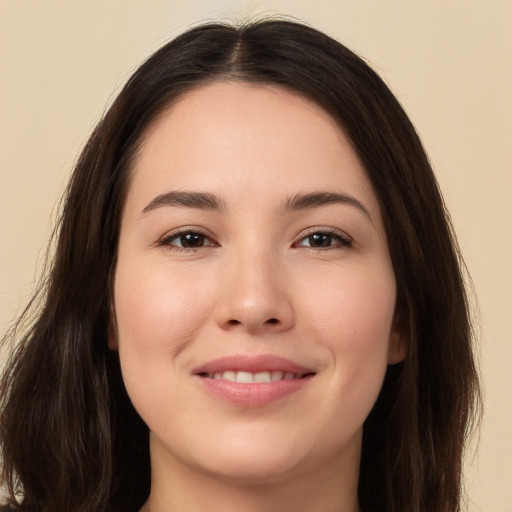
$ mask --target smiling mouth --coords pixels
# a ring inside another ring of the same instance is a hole
[[[212,373],[202,372],[198,373],[198,376],[206,379],[221,380],[245,384],[250,384],[267,383],[288,380],[298,380],[313,376],[315,372],[299,373],[285,372],[280,370],[274,371],[262,371],[255,373],[244,371],[227,370],[225,371]]]
[[[310,384],[318,373],[311,368],[306,367],[289,359],[271,354],[254,355],[240,354],[235,354],[210,361],[192,370],[192,373],[201,384],[203,389],[210,395],[239,408],[257,408],[269,405],[288,396],[294,395]]]

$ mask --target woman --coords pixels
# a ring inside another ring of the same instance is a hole
[[[453,512],[460,509],[462,454],[478,402],[478,386],[471,344],[471,328],[458,251],[433,173],[413,126],[383,81],[356,55],[323,33],[290,21],[266,20],[237,27],[212,23],[192,29],[160,49],[137,70],[89,139],[72,176],[61,219],[53,267],[46,281],[42,306],[7,366],[2,382],[1,438],[4,476],[15,511],[268,510]]]

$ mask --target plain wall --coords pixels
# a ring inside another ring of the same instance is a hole
[[[467,488],[469,512],[512,512],[512,389],[510,376],[512,364],[512,64],[512,0],[495,1],[375,0],[331,1],[321,0],[225,1],[69,0],[0,0],[0,336],[5,331],[33,290],[51,228],[51,215],[81,146],[110,101],[140,61],[169,39],[197,21],[216,18],[239,20],[247,16],[278,13],[296,16],[331,34],[368,59],[398,96],[422,137],[443,190],[475,287],[481,311],[481,363],[486,399],[478,456],[468,457]]]

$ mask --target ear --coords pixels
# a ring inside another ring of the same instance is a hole
[[[409,346],[408,338],[405,334],[406,330],[398,318],[395,318],[388,345],[388,365],[392,365],[401,362],[406,358]]]
[[[109,322],[107,338],[107,344],[109,349],[113,351],[117,351],[118,349],[117,336],[116,337],[114,326],[113,328],[112,322]]]
[[[110,312],[110,316],[107,329],[107,344],[109,349],[113,351],[118,351],[118,338],[117,321],[114,306],[111,302]]]

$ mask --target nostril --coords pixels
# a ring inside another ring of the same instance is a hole
[[[227,322],[230,326],[243,325],[243,322],[240,321],[235,319],[231,319]],[[281,322],[276,318],[270,318],[263,323],[265,324],[277,324]]]

